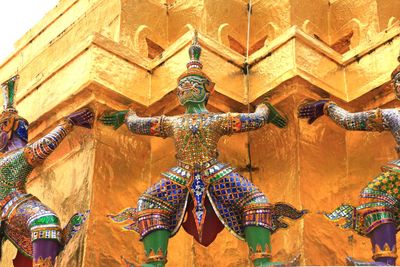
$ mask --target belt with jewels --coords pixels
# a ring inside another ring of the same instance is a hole
[[[163,176],[181,185],[185,186],[193,180],[196,174],[200,176],[205,183],[210,184],[216,181],[230,173],[235,170],[229,164],[221,163],[214,159],[210,160],[210,161],[199,164],[188,164],[184,162],[178,161],[178,166],[169,169],[169,171],[162,173]]]

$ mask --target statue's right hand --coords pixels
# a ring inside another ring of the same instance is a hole
[[[116,130],[117,129],[124,124],[126,115],[128,112],[128,110],[125,110],[121,111],[107,111],[102,114],[99,119],[104,125],[111,126]]]
[[[318,100],[320,101],[315,101],[309,102],[302,104],[298,107],[298,117],[303,119],[308,118],[308,123],[311,124],[318,118],[323,115],[324,115],[324,108],[325,104],[329,102],[328,100]]]
[[[82,127],[90,129],[93,127],[94,119],[95,121],[95,116],[94,112],[91,108],[85,107],[70,114],[66,117],[73,125]]]

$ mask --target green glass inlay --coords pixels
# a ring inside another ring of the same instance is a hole
[[[369,202],[371,203],[366,203],[361,205],[356,208],[357,210],[361,210],[367,208],[382,207],[380,206],[389,207],[393,207],[393,205],[388,204],[390,203],[382,202]]]
[[[170,179],[182,185],[186,185],[187,183],[187,181],[171,173],[164,173],[165,176]]]
[[[372,217],[370,216],[366,216],[365,219],[366,223],[371,224],[372,220]]]
[[[194,56],[196,60],[199,60],[201,52],[201,50],[199,48],[195,47],[194,50]]]
[[[9,81],[8,86],[8,94],[9,100],[8,98],[9,105],[13,105],[11,104],[14,103],[14,97],[15,87],[14,89],[15,85],[15,81],[11,80],[13,81]]]
[[[71,220],[71,224],[74,225],[78,225],[82,224],[83,220],[82,216],[78,215],[76,215],[72,217]]]
[[[365,225],[368,227],[375,222],[383,219],[394,218],[393,214],[392,214],[389,212],[378,212],[380,213],[376,213],[366,216],[365,219]]]
[[[52,215],[48,215],[50,216],[45,216],[37,219],[32,222],[30,226],[32,227],[37,226],[44,225],[55,224],[59,224],[59,220],[56,216]]]
[[[232,172],[233,169],[231,168],[226,168],[226,169],[222,171],[217,174],[211,179],[210,180],[211,184],[212,183],[220,179],[221,178],[222,178],[231,172]]]

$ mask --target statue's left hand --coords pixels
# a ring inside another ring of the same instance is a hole
[[[93,126],[95,115],[92,109],[88,108],[84,108],[74,112],[66,117],[68,119],[72,122],[73,125],[91,129]]]
[[[264,104],[268,107],[269,111],[268,120],[267,118],[267,123],[271,123],[275,125],[280,128],[283,128],[287,126],[287,118],[283,117],[279,112],[273,105],[268,102],[264,102]]]
[[[109,126],[113,126],[115,130],[117,129],[124,124],[126,115],[128,112],[128,110],[125,110],[121,111],[113,111],[115,112],[106,111],[99,119],[103,124]]]

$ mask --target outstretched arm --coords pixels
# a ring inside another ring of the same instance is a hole
[[[363,112],[351,113],[345,110],[334,103],[326,103],[326,114],[337,124],[343,128],[347,130],[373,131],[381,131],[389,129],[387,123],[386,124],[382,114],[382,110],[380,109],[371,110]]]
[[[142,135],[149,135],[153,136],[166,137],[170,136],[171,124],[166,116],[146,117],[141,117],[137,116],[135,112],[131,111],[126,116],[125,122],[129,130],[134,133]]]
[[[130,131],[135,134],[156,136],[163,137],[167,137],[171,135],[172,128],[171,121],[166,116],[146,117],[139,117],[134,111],[131,110],[127,111],[121,111],[103,114],[100,118],[100,120],[103,124],[114,127],[114,129],[117,129],[125,123]]]
[[[287,123],[286,119],[269,103],[268,103],[258,105],[254,113],[228,113],[226,117],[227,118],[225,130],[225,134],[230,134],[243,132],[255,130],[260,128],[268,123],[272,123],[278,127],[281,128],[285,127]]]
[[[35,166],[39,164],[47,158],[58,146],[61,142],[72,130],[73,126],[80,126],[86,128],[91,128],[94,120],[94,114],[91,109],[86,108],[75,112],[63,119],[61,121],[56,128],[46,135],[37,141],[27,145],[24,150],[25,156],[27,160],[30,165]]]
[[[308,122],[311,124],[319,117],[325,114],[337,124],[343,128],[347,130],[372,131],[381,131],[389,129],[388,123],[386,121],[381,109],[370,110],[362,112],[352,113],[340,107],[336,104],[332,102],[325,100],[318,101],[306,104],[299,107],[299,118],[309,118]]]

